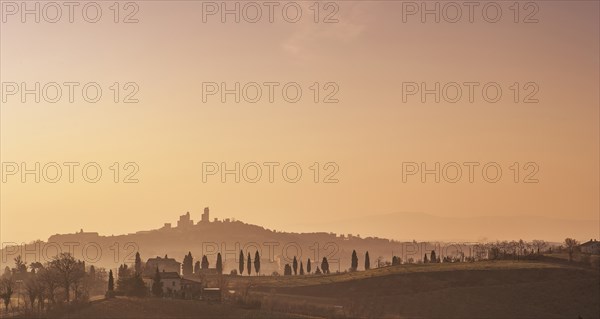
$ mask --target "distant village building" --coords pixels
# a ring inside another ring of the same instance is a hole
[[[96,241],[99,236],[99,232],[86,232],[82,229],[78,232],[66,234],[56,234],[49,237],[48,241],[49,243],[54,242],[64,242],[72,240],[75,241]]]
[[[600,254],[600,242],[594,239],[590,239],[590,241],[584,243],[579,246],[582,253],[591,254],[595,255]]]
[[[188,211],[185,215],[181,215],[179,220],[177,223],[177,227],[180,228],[187,228],[193,226],[193,222],[190,217],[190,213]]]
[[[176,227],[169,223],[165,223],[159,230],[165,231],[176,230],[189,230],[194,229],[194,225],[199,226],[203,224],[211,223],[209,207],[205,207],[202,215],[200,220],[195,225],[191,217],[190,211],[185,214],[179,216]],[[212,222],[217,223],[221,222],[224,223],[228,223],[239,222],[234,218],[228,218],[220,220],[218,218],[214,218]],[[139,233],[143,233],[145,232],[137,232]],[[93,234],[92,232],[88,234]],[[151,232],[149,231],[145,233]]]
[[[204,209],[204,213],[203,213],[201,218],[201,222],[206,223],[210,222],[209,215],[209,207],[205,207]]]
[[[180,275],[181,263],[172,258],[168,258],[165,254],[164,258],[159,257],[153,258],[148,259],[144,271],[144,276],[153,276],[158,267],[159,272],[174,272]]]

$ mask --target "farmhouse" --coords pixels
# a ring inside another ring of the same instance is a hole
[[[176,272],[179,276],[181,268],[181,264],[172,258],[168,258],[166,254],[164,258],[158,257],[154,258],[151,258],[147,260],[144,272],[144,276],[153,276],[158,267],[159,272]]]
[[[162,284],[163,292],[166,295],[171,295],[175,293],[179,293],[182,289],[181,278],[178,272],[160,272],[160,276]],[[151,289],[154,282],[154,275],[150,276],[150,275],[143,276],[143,280],[148,289]]]
[[[202,293],[203,284],[202,283],[198,278],[190,279],[182,278],[181,281],[182,298],[187,299],[198,299],[201,297]]]
[[[591,254],[597,255],[600,254],[600,242],[594,239],[590,239],[590,241],[584,243],[579,246],[582,253]]]

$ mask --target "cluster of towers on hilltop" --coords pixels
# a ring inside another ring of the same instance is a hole
[[[180,217],[177,223],[177,227],[179,228],[183,228],[190,227],[194,225],[193,221],[190,216],[190,215],[189,211],[185,214],[180,216]],[[209,207],[205,207],[201,219],[200,223],[206,223],[210,222],[209,215]],[[214,220],[217,221],[217,219]]]
[[[185,214],[180,216],[178,221],[177,222],[177,228],[188,228],[194,226],[194,223],[190,216],[190,215],[189,211]],[[205,223],[210,223],[209,207],[205,207],[204,210],[203,214],[201,216],[201,220],[196,224]],[[165,223],[163,228],[171,228],[171,223]],[[232,220],[228,219],[225,219],[224,222],[229,222]],[[214,222],[218,222],[218,218],[214,218]]]

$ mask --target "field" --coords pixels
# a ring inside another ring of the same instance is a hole
[[[113,299],[107,299],[93,303],[89,306],[76,311],[71,312],[63,318],[146,318],[256,318],[306,318],[305,316],[291,315],[269,312],[253,309],[245,309],[224,304],[217,304],[199,301],[168,299],[146,298],[134,298],[118,297]]]
[[[260,277],[255,280],[256,286],[252,295],[267,305],[275,305],[272,309],[283,311],[288,308],[309,314],[313,311],[323,310],[325,304],[330,306],[328,314],[352,317],[429,318],[563,318],[600,318],[600,279],[597,271],[554,263],[501,261],[457,264],[434,264],[406,265],[376,269],[371,271],[350,273],[328,276],[286,279],[270,278],[261,283]]]
[[[228,276],[228,286],[239,295],[223,304],[211,304],[207,302],[148,298],[144,299],[121,298],[97,301],[75,313],[70,313],[68,317],[87,318],[303,318],[311,317],[330,318],[582,318],[600,318],[600,277],[597,269],[577,267],[561,263],[522,261],[485,262],[446,264],[415,264],[381,268],[372,270],[322,276]]]

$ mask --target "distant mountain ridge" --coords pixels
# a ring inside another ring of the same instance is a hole
[[[2,249],[1,268],[12,263],[12,259],[18,255],[24,256],[26,262],[38,261],[43,262],[48,261],[59,252],[68,252],[90,264],[113,269],[124,263],[130,264],[134,262],[135,253],[139,251],[144,261],[152,257],[167,255],[181,262],[186,254],[190,251],[196,263],[203,255],[207,255],[211,267],[214,267],[217,253],[221,253],[224,260],[224,268],[226,273],[238,268],[239,251],[243,250],[246,256],[249,251],[253,257],[257,249],[261,256],[261,269],[268,274],[274,271],[281,273],[285,264],[290,263],[295,256],[305,264],[310,257],[313,264],[313,271],[321,262],[323,257],[327,257],[332,271],[338,270],[342,271],[348,268],[352,250],[356,249],[362,255],[368,250],[375,262],[377,255],[390,261],[393,254],[400,254],[402,243],[379,238],[361,238],[325,232],[299,233],[275,231],[262,227],[228,219],[219,221],[191,223],[185,218],[181,219],[176,228],[167,223],[163,228],[122,235],[103,236],[95,232],[80,232],[68,234],[58,234],[50,236],[47,242],[39,241],[23,246],[9,246]],[[410,255],[416,259],[420,253],[413,253],[419,249],[410,248]]]
[[[491,216],[469,217],[444,217],[416,212],[404,212],[377,215],[339,220],[334,222],[303,224],[297,226],[306,229],[327,229],[335,232],[344,231],[350,233],[369,235],[377,234],[378,236],[400,240],[435,241],[489,241],[522,239],[526,240],[543,239],[548,241],[561,242],[567,237],[572,237],[583,241],[600,237],[600,220],[573,220],[531,216]]]
[[[302,229],[327,229],[332,231],[322,232],[288,232],[276,231],[230,219],[210,221],[206,218],[195,224],[189,219],[189,215],[183,215],[175,228],[169,222],[162,228],[121,235],[104,236],[94,232],[81,232],[51,235],[46,242],[40,241],[24,246],[7,246],[2,249],[1,267],[11,264],[14,257],[22,254],[27,262],[37,261],[44,262],[50,260],[58,252],[70,252],[87,263],[113,269],[124,263],[133,264],[135,253],[139,251],[144,261],[152,257],[167,255],[181,261],[189,251],[197,262],[205,254],[213,268],[217,252],[223,255],[226,273],[238,268],[239,251],[243,250],[245,256],[249,251],[253,257],[257,249],[261,256],[263,273],[281,272],[285,263],[291,263],[294,256],[305,264],[310,257],[314,270],[321,262],[323,257],[327,257],[332,271],[349,269],[352,250],[357,250],[362,268],[364,252],[369,251],[372,266],[380,256],[382,262],[390,261],[393,255],[406,259],[420,260],[424,254],[436,250],[441,256],[456,254],[457,249],[469,256],[474,242],[479,241],[542,239],[548,241],[561,242],[566,237],[573,237],[584,241],[590,238],[598,238],[597,221],[578,221],[533,217],[491,217],[457,218],[441,217],[420,213],[395,213],[343,220],[329,223],[315,223],[296,226]],[[445,248],[443,242],[459,242],[458,248],[454,246],[451,251]],[[403,241],[386,239],[381,237],[404,239]]]

